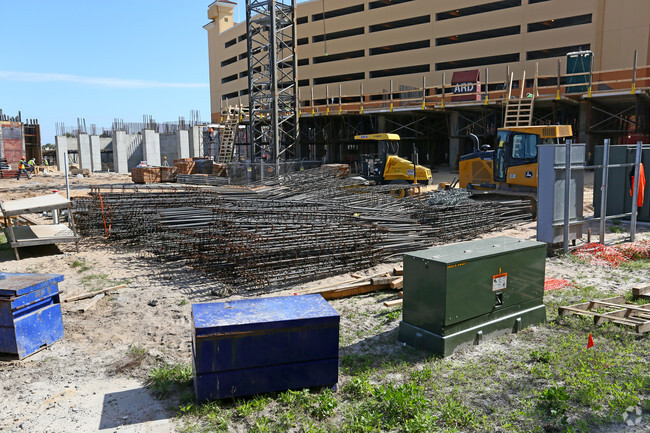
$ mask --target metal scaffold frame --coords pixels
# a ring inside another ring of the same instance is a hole
[[[278,174],[280,161],[300,157],[298,138],[298,120],[296,37],[295,9],[297,0],[246,0],[249,100],[251,136],[251,157],[253,161],[264,160],[275,163]]]

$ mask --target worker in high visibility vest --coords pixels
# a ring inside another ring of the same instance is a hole
[[[24,156],[23,156],[18,163],[18,167],[17,180],[20,180],[21,174],[23,173],[28,177],[26,178],[30,179],[30,175],[28,171],[27,170],[28,165],[26,161],[26,157]]]

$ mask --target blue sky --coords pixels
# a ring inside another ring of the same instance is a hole
[[[99,1],[89,0],[1,0],[0,38],[3,48],[0,57],[0,107],[6,115],[14,116],[21,110],[23,118],[37,118],[41,126],[42,144],[54,143],[55,122],[63,122],[68,127],[76,127],[78,118],[85,118],[87,126],[110,127],[115,117],[128,122],[141,122],[143,115],[151,115],[157,122],[176,121],[180,115],[190,120],[190,110],[199,110],[203,120],[210,120],[207,32],[201,27],[208,23],[207,8],[212,1],[128,0]],[[245,20],[245,0],[240,0],[235,12],[235,21]]]
[[[24,118],[38,118],[42,131],[42,143],[54,142],[55,122],[63,122],[68,126],[76,126],[78,117],[85,118],[87,126],[109,127],[115,117],[134,122],[140,122],[144,113],[159,121],[176,121],[180,115],[190,119],[190,110],[200,110],[202,119],[208,120],[210,116],[207,35],[202,26],[207,23],[207,1],[138,0],[134,1],[44,0],[14,1],[2,0],[0,35],[3,47],[0,64],[0,109],[12,117],[20,110]]]

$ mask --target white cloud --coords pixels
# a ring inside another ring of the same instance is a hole
[[[28,82],[63,82],[93,86],[116,88],[126,88],[130,89],[147,88],[207,88],[209,84],[201,83],[171,83],[154,81],[130,79],[95,77],[87,77],[67,74],[22,72],[0,71],[0,80]]]

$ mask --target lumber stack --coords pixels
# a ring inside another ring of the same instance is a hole
[[[143,184],[150,183],[161,183],[161,167],[136,167],[132,169],[131,174],[132,181],[135,183],[139,183]]]
[[[184,158],[182,159],[178,159],[174,160],[174,165],[177,169],[177,174],[194,174],[198,173],[198,168],[196,162],[191,158]]]

